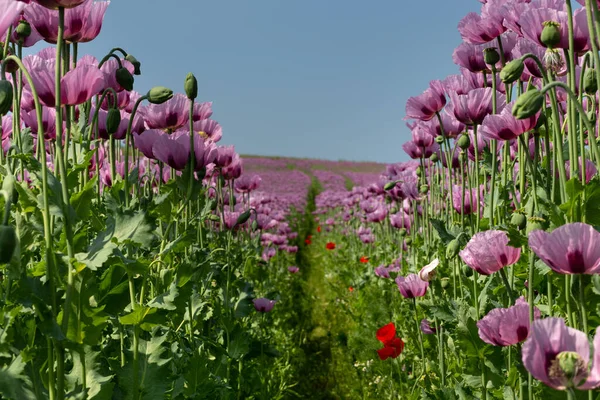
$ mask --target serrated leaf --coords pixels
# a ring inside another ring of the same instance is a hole
[[[8,400],[24,400],[35,399],[34,393],[30,390],[31,384],[28,378],[23,373],[26,365],[23,361],[20,355],[13,359],[9,366],[0,369],[0,394]]]
[[[86,388],[86,398],[90,400],[109,400],[113,398],[113,393],[114,383],[111,382],[113,375],[106,376],[100,372],[100,366],[97,360],[101,352],[93,352],[89,346],[85,346],[72,360],[73,366],[71,370],[66,376],[68,386],[72,394],[83,393],[84,391],[82,379],[83,369],[83,365],[81,357],[83,351],[85,362]]]

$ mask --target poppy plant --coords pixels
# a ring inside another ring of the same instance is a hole
[[[335,243],[332,242],[328,242],[326,245],[326,249],[329,250],[334,250],[336,247]]]
[[[365,256],[362,256],[360,259],[360,263],[365,263],[365,264],[369,262],[369,258]]]
[[[317,228],[317,232],[320,233],[321,231],[321,226],[318,226]]]
[[[395,323],[391,322],[384,326],[377,331],[376,335],[377,339],[385,346],[381,349],[377,350],[380,359],[385,360],[391,357],[396,358],[401,354],[404,348],[404,343],[401,339],[396,336],[396,329],[394,324]]]

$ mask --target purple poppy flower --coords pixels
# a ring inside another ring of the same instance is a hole
[[[188,122],[189,114],[189,101],[185,95],[177,93],[173,97],[173,98],[162,104],[151,104],[145,108],[145,119],[146,123],[150,129],[176,130],[182,127]]]
[[[266,298],[260,298],[252,300],[255,308],[257,312],[270,312],[273,308],[275,304],[278,301],[274,300],[270,300]]]
[[[147,157],[151,159],[157,159],[153,152],[153,146],[159,137],[166,135],[164,132],[154,129],[145,131],[143,134],[135,134],[133,135],[135,147],[143,153]]]
[[[221,170],[223,177],[227,180],[238,179],[242,174],[242,161],[237,152],[233,157],[232,162],[226,167]]]
[[[519,58],[526,54],[531,53],[538,57],[539,60],[543,60],[546,51],[545,48],[539,45],[535,42],[525,38],[520,38],[513,52],[515,57],[515,58]],[[528,75],[537,78],[543,78],[542,74],[536,62],[530,58],[527,58],[524,62],[525,67],[524,74],[521,79],[526,80],[528,77]]]
[[[96,67],[88,65],[78,65],[76,68],[66,73],[61,80],[61,103],[65,105],[77,105],[85,103],[95,95],[102,91],[106,86],[105,75]]]
[[[212,106],[212,102],[205,102],[201,103],[194,103],[193,121],[196,122],[209,119],[213,115]],[[216,142],[217,140],[213,140]]]
[[[295,266],[290,266],[287,268],[290,273],[295,274],[298,272],[299,272],[299,268]]]
[[[389,269],[383,264],[377,267],[376,267],[374,271],[376,276],[383,278],[390,278],[389,271]]]
[[[420,324],[420,328],[423,333],[426,334],[436,334],[436,328],[431,326],[430,322],[426,319],[422,319]]]
[[[590,159],[586,159],[585,165],[586,171],[585,183],[589,183],[591,180],[597,173],[597,169],[594,163]],[[570,179],[570,160],[566,160],[565,165],[566,175],[567,179]],[[579,166],[580,170],[578,178],[583,181],[582,172],[583,174],[582,165],[582,160],[579,156]]]
[[[529,236],[529,246],[541,260],[545,262],[550,268],[556,272],[563,274],[593,274],[600,273],[600,239],[600,233],[595,230],[593,226],[582,223],[572,223],[561,226],[550,233],[539,230],[531,232]]]
[[[568,14],[564,11],[560,11],[548,8],[530,8],[521,14],[519,18],[519,25],[524,36],[541,46],[546,47],[541,41],[540,37],[544,26],[544,22],[551,21],[558,23],[561,34],[561,39],[556,48],[568,49],[569,45],[568,24]],[[581,53],[586,51],[590,48],[589,35],[586,13],[585,9],[577,9],[573,15],[575,53]]]
[[[71,8],[76,7],[80,5],[86,1],[84,0],[32,0],[32,4],[36,3],[40,5],[49,9],[53,9],[55,10],[61,7],[68,9]]]
[[[452,110],[457,120],[467,125],[480,125],[485,117],[492,112],[492,97],[494,94],[492,88],[477,88],[464,95],[459,95],[454,92],[450,92],[451,104]],[[503,108],[505,101],[505,96],[500,93],[496,93],[497,104],[499,112]]]
[[[446,100],[444,86],[441,81],[435,80],[430,82],[430,87],[424,91],[421,95],[409,98],[406,104],[406,118],[410,118],[425,121],[432,119],[437,112],[441,111],[446,104]]]
[[[495,39],[507,30],[503,25],[502,20],[497,18],[485,17],[473,12],[469,12],[458,24],[458,29],[464,41],[473,44],[481,44],[489,42]]]
[[[42,107],[42,126],[44,134],[44,138],[47,140],[51,140],[56,138],[56,112],[54,108]],[[20,114],[21,118],[26,127],[30,127],[32,134],[37,135],[38,131],[38,127],[36,111],[35,110]]]
[[[453,195],[453,207],[458,214],[464,211],[464,214],[467,215],[477,213],[482,211],[484,206],[483,201],[485,188],[482,184],[480,187],[480,196],[481,202],[478,207],[477,200],[477,188],[472,188],[471,190],[465,189],[464,209],[463,211],[462,196],[462,186],[457,185],[453,185],[452,191]]]
[[[256,175],[244,175],[235,181],[234,187],[236,192],[241,193],[250,193],[258,188],[262,180],[260,176]]]
[[[526,340],[529,335],[530,330],[529,311],[529,305],[522,295],[516,302],[514,306],[507,308],[497,308],[492,310],[477,323],[480,338],[485,342],[495,346],[506,346],[513,345]],[[534,317],[538,320],[541,316],[541,312],[536,306],[534,309]]]
[[[23,2],[11,0],[2,0],[0,3],[0,32],[6,33],[9,27],[13,25],[18,20],[21,13],[27,5]]]
[[[509,141],[514,139],[526,132],[532,130],[535,126],[539,117],[539,112],[532,116],[526,119],[516,119],[512,114],[512,109],[514,105],[513,101],[504,108],[500,114],[490,114],[485,117],[480,128],[481,135],[489,139],[493,139],[501,141]]]
[[[430,283],[421,280],[417,274],[410,274],[406,277],[398,276],[395,280],[399,290],[404,298],[411,298],[420,297],[424,296]]]
[[[590,360],[590,344],[587,334],[576,329],[567,327],[563,318],[548,318],[534,321],[531,328],[531,334],[522,346],[522,360],[525,367],[536,379],[557,390],[564,390],[568,388],[575,388],[581,390],[591,390],[600,386],[600,333],[597,329],[593,342],[594,351]]]
[[[217,122],[213,120],[207,119],[203,119],[194,123],[194,131],[199,133],[201,137],[205,140],[211,141],[215,143],[219,141],[222,137],[222,129],[221,125]]]
[[[407,232],[410,232],[411,223],[411,219],[410,216],[403,211],[398,212],[389,216],[390,222],[393,227],[399,229],[403,228],[407,229]]]
[[[502,269],[503,267],[514,264],[520,259],[520,249],[508,246],[509,239],[505,231],[491,230],[490,231],[480,232],[473,236],[465,248],[459,254],[462,260],[472,269],[483,275],[489,275]]]
[[[431,135],[436,136],[442,136],[442,134],[446,137],[451,138],[455,138],[461,133],[465,131],[466,126],[462,123],[457,120],[454,116],[449,114],[443,111],[440,115],[442,122],[442,127],[440,127],[439,119],[435,118],[423,124],[423,126],[427,126]]]
[[[223,168],[227,167],[232,163],[235,153],[234,146],[221,146],[217,148],[217,154],[215,159],[215,163],[218,168]]]

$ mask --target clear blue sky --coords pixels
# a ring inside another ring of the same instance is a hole
[[[411,137],[403,119],[407,97],[421,93],[432,79],[440,79],[457,71],[450,56],[461,40],[455,26],[468,11],[478,11],[481,5],[477,0],[361,0],[113,0],[108,9],[102,32],[96,41],[80,46],[80,54],[89,53],[100,57],[112,47],[121,46],[142,61],[142,77],[136,77],[136,90],[143,92],[155,85],[164,85],[181,92],[186,72],[194,72],[199,80],[199,100],[214,102],[214,117],[224,128],[223,144],[234,144],[239,153],[251,154],[389,162],[406,160],[400,145]]]

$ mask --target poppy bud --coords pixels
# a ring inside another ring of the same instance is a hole
[[[402,237],[406,236],[407,232],[406,228],[402,228],[398,230],[398,234],[401,238]]]
[[[387,191],[391,190],[392,189],[396,186],[397,182],[395,181],[391,181],[393,182],[387,182],[384,186],[384,190]]]
[[[514,213],[511,218],[511,224],[516,227],[520,230],[524,229],[527,225],[527,219],[525,215],[520,213]]]
[[[435,139],[434,139],[436,143],[441,144],[444,142],[444,137],[442,136],[436,136]]]
[[[437,163],[439,160],[439,155],[438,157],[437,153],[433,153],[430,158],[430,159],[433,163]]]
[[[120,110],[114,108],[110,108],[108,111],[106,122],[106,129],[108,133],[112,135],[112,134],[116,133],[119,127],[121,120]]]
[[[148,92],[146,96],[149,102],[153,104],[161,104],[169,100],[173,97],[173,91],[165,87],[159,86],[153,88]]]
[[[555,48],[559,44],[561,40],[561,36],[560,25],[558,22],[552,21],[546,21],[542,23],[544,27],[540,36],[540,40],[542,44],[546,47],[551,48]]]
[[[197,98],[198,90],[198,85],[197,80],[193,74],[192,73],[188,73],[185,80],[184,87],[185,92],[189,100],[194,100]]]
[[[135,57],[130,54],[129,53],[126,57],[125,55],[125,60],[129,61],[134,67],[134,75],[141,75],[141,64]]]
[[[458,147],[462,149],[462,150],[466,150],[469,148],[470,144],[470,137],[466,134],[464,134],[460,136],[457,142]]]
[[[583,85],[584,91],[588,94],[594,94],[597,90],[598,89],[596,77],[596,70],[591,68],[586,69],[586,70],[584,74],[583,81]]]
[[[390,214],[395,214],[399,211],[397,207],[392,207],[390,210]]]
[[[454,239],[449,242],[446,252],[446,258],[451,259],[455,258],[458,254],[460,249],[460,244],[458,240]]]
[[[3,225],[0,228],[0,264],[5,264],[10,262],[17,246],[17,238],[15,229],[11,226]]]
[[[251,211],[249,210],[246,211],[239,215],[238,219],[237,217],[236,225],[241,225],[247,222],[251,215]]]
[[[514,105],[512,110],[512,114],[515,118],[520,119],[524,119],[529,118],[533,116],[541,110],[544,105],[545,101],[545,97],[539,90],[534,88],[529,90],[518,97]]]
[[[12,85],[9,81],[5,80],[0,80],[0,115],[4,115],[8,113],[12,105],[13,99],[13,89]]]
[[[422,184],[424,185],[421,185],[419,190],[421,194],[427,194],[429,190],[429,186],[426,184]]]
[[[512,61],[511,61],[504,66],[500,72],[500,78],[504,83],[509,84],[513,83],[520,79],[524,70],[525,65],[521,58],[518,58]]]
[[[421,177],[423,174],[422,166],[421,168],[420,166],[415,170],[416,176]]]
[[[207,218],[211,221],[218,222],[220,222],[220,217],[217,215],[212,214]]]
[[[133,89],[134,81],[134,77],[126,68],[122,67],[116,70],[115,75],[117,83],[127,91],[132,91]]]
[[[258,230],[258,223],[255,218],[252,223],[251,226],[252,231],[254,232]]]
[[[445,278],[441,278],[441,287],[444,289],[448,287],[449,285],[449,278],[447,277],[443,277]]]
[[[470,277],[473,275],[473,271],[468,265],[464,264],[463,264],[462,268],[462,272],[466,277]]]
[[[500,60],[500,56],[496,48],[492,47],[488,48],[483,49],[485,63],[489,65],[493,65],[497,64]]]
[[[29,37],[31,35],[32,31],[30,24],[25,20],[21,19],[18,24],[15,30],[16,35],[19,40],[22,40]]]
[[[412,243],[412,239],[411,237],[407,237],[405,240],[406,245],[410,246]]]

